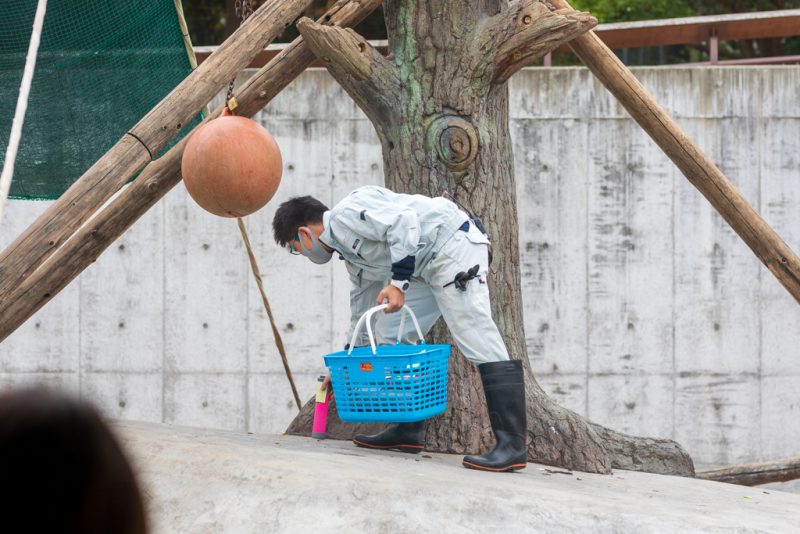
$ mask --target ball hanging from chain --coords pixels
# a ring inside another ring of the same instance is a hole
[[[191,136],[185,148],[182,159],[182,174],[185,185],[191,197],[203,208],[213,214],[225,217],[241,217],[257,211],[273,197],[279,185],[282,172],[282,160],[280,150],[273,136],[258,123],[250,119],[232,115],[227,111],[221,116],[203,125]]]

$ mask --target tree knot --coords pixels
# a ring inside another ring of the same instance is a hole
[[[464,171],[471,165],[478,153],[478,140],[476,130],[469,120],[461,116],[446,113],[429,118],[426,135],[427,148],[431,153],[435,153],[438,160],[446,166],[452,172]]]

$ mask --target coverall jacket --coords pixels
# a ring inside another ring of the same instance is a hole
[[[351,323],[347,339],[349,344],[356,323],[366,310],[376,305],[377,296],[392,278],[410,280],[410,286],[405,295],[405,303],[417,315],[422,331],[425,335],[440,316],[444,318],[455,342],[465,356],[476,364],[509,359],[505,345],[492,318],[486,276],[488,272],[488,238],[469,221],[469,217],[452,202],[442,197],[432,198],[420,195],[399,194],[378,186],[366,186],[355,190],[323,215],[324,230],[320,237],[322,242],[335,250],[346,263],[351,282]],[[401,313],[383,315],[376,329],[377,341],[384,344],[397,342]],[[457,273],[465,271],[479,264],[479,277],[466,283],[466,290],[460,290],[455,285],[443,286],[453,281]],[[418,341],[411,321],[406,321],[400,336],[403,343],[414,343]],[[356,345],[369,344],[363,332]]]

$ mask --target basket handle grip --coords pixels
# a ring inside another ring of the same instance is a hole
[[[374,313],[388,307],[388,304],[381,304],[366,311],[358,321],[354,329],[350,343],[350,347],[347,354],[350,355],[355,347],[356,339],[365,321],[368,335],[373,355],[375,355],[377,351],[371,324],[371,318]],[[398,330],[397,341],[398,345],[401,340],[404,325],[405,315],[409,315],[412,320],[419,337],[424,343],[424,338],[416,316],[409,306],[405,305],[399,310],[406,313],[401,318],[400,326]]]

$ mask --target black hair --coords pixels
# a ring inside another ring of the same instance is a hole
[[[26,531],[93,534],[117,533],[124,534],[144,534],[148,530],[143,501],[135,475],[117,439],[93,406],[73,396],[39,386],[0,392],[0,501],[8,512],[3,518],[4,522],[26,525]]]
[[[275,241],[281,246],[284,246],[291,241],[297,232],[299,227],[322,222],[324,212],[329,209],[318,200],[310,196],[301,196],[292,198],[282,203],[277,210],[273,220],[273,229]]]

